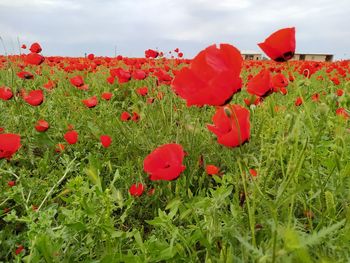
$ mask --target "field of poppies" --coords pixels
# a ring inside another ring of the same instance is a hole
[[[45,49],[38,42],[22,48],[23,54],[0,57],[0,262],[276,262],[348,262],[350,258],[350,83],[350,61],[324,62],[292,61],[296,45],[294,28],[284,28],[274,33],[258,45],[271,60],[259,61],[244,61],[238,49],[230,44],[213,45],[205,48],[193,59],[184,59],[180,49],[165,53],[146,49],[144,58],[100,57],[90,54],[85,58],[43,56]]]

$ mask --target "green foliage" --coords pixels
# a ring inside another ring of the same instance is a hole
[[[204,125],[210,122],[215,109],[209,107],[189,108],[165,85],[156,87],[154,78],[110,86],[105,81],[104,68],[95,73],[84,72],[86,82],[90,84],[90,90],[85,92],[73,88],[65,78],[66,73],[56,70],[54,76],[60,80],[57,87],[50,92],[45,92],[46,99],[42,106],[32,108],[19,98],[9,102],[0,101],[0,127],[5,126],[7,132],[20,133],[23,146],[10,161],[0,159],[0,261],[5,262],[192,262],[346,262],[350,260],[350,150],[349,121],[335,115],[335,99],[332,95],[336,88],[343,88],[348,93],[338,102],[349,109],[349,86],[346,82],[337,87],[329,82],[317,81],[317,75],[326,75],[323,71],[306,80],[300,76],[288,88],[288,95],[272,94],[259,106],[251,106],[251,140],[240,148],[230,149],[220,146]],[[151,182],[143,172],[143,160],[156,146],[172,142],[180,143],[189,155],[185,157],[186,169],[175,182]],[[32,81],[23,81],[13,77],[10,70],[0,70],[0,84],[10,85],[14,90],[39,88],[49,77],[49,69],[44,67],[43,76]],[[79,142],[74,145],[66,145],[66,149],[60,154],[54,151],[56,143],[64,143],[63,135],[71,123],[79,133]],[[115,92],[110,102],[102,101],[93,109],[87,109],[80,101],[108,90]],[[130,196],[128,189],[134,182],[143,182],[148,190],[155,188],[154,195],[144,194],[137,198]],[[153,104],[147,104],[146,99],[137,95],[134,89],[145,85],[149,87],[150,97],[156,97],[159,90],[166,94],[162,100],[156,99]],[[202,154],[205,164],[214,164],[221,168],[222,176],[209,177],[197,162]],[[141,117],[139,122],[122,122],[119,115],[124,111],[137,111]],[[47,120],[51,127],[46,133],[38,133],[33,128],[38,118]],[[112,145],[106,149],[100,145],[98,137],[105,133],[112,137]],[[318,104],[309,99],[314,92],[328,91]],[[242,104],[247,93],[243,91],[233,96],[233,102]],[[299,95],[304,98],[304,104],[297,108],[293,102]],[[258,177],[251,177],[248,169],[257,169]],[[15,250],[22,244],[25,249],[16,256]],[[10,188],[6,183],[11,180],[16,180],[16,186]]]

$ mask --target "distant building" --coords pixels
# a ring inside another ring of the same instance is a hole
[[[332,62],[333,60],[333,54],[329,54],[313,53],[296,53],[293,58],[292,60],[307,61],[327,62]]]
[[[262,54],[258,52],[252,51],[242,51],[241,54],[244,60],[262,60],[263,58]]]

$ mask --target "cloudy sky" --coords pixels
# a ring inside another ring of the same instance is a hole
[[[289,0],[153,0],[0,0],[0,36],[5,44],[8,53],[18,52],[18,40],[22,43],[29,44],[36,41],[42,44],[44,55],[83,56],[85,52],[103,56],[114,56],[115,46],[118,54],[129,56],[143,56],[145,49],[151,48],[166,51],[179,47],[184,53],[186,57],[192,57],[208,45],[215,43],[230,43],[242,50],[249,50],[260,51],[256,44],[263,41],[269,34],[280,28],[296,26],[297,52],[304,52],[327,53],[335,54],[337,59],[350,58],[350,0]],[[1,44],[0,53],[5,53]]]

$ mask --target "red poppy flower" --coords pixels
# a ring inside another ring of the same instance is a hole
[[[103,93],[102,93],[101,97],[103,98],[101,99],[108,100],[106,101],[110,100],[113,95],[113,94],[109,92],[105,92]]]
[[[64,138],[67,142],[67,143],[72,144],[76,144],[78,140],[78,133],[74,130],[70,131],[69,131],[65,133]]]
[[[344,94],[344,90],[340,89],[339,88],[336,92],[336,95],[340,97],[341,96]],[[0,93],[0,99],[1,97],[1,91]]]
[[[157,58],[159,54],[160,53],[156,51],[151,49],[149,49],[145,51],[145,57],[148,58]]]
[[[130,72],[121,68],[117,68],[115,69],[111,69],[110,72],[111,76],[119,78],[118,79],[118,83],[120,84],[128,82],[131,78],[131,76]]]
[[[33,79],[34,77],[34,75],[29,72],[23,71],[19,72],[18,71],[17,75],[19,78],[24,79]]]
[[[276,92],[280,91],[281,88],[284,88],[288,86],[289,82],[287,78],[281,73],[278,73],[272,77],[272,84],[274,92]]]
[[[101,135],[100,137],[100,141],[102,145],[104,148],[108,148],[110,145],[112,141],[111,137],[107,135]]]
[[[30,48],[29,50],[34,53],[39,53],[43,50],[42,49],[39,43],[33,43]]]
[[[142,195],[144,191],[144,187],[142,183],[137,183],[139,184],[134,184],[129,188],[129,192],[132,196],[136,196],[138,197]]]
[[[146,78],[147,77],[147,73],[146,75],[145,71],[138,69],[137,69],[133,72],[132,77],[137,80],[142,80]]]
[[[82,76],[78,75],[79,76],[75,76],[70,79],[70,83],[76,87],[80,87],[84,85],[84,80]]]
[[[0,159],[5,158],[10,160],[14,153],[16,153],[21,146],[20,140],[20,136],[16,134],[0,134]]]
[[[37,126],[36,124],[35,129],[39,132],[44,132],[50,128],[48,127],[50,127],[48,122],[44,120],[38,120],[37,122]]]
[[[295,106],[299,106],[302,105],[303,101],[301,97],[298,97],[295,102]]]
[[[220,171],[220,170],[217,166],[213,165],[206,165],[206,173],[209,175],[218,175]]]
[[[330,79],[333,83],[335,85],[339,85],[340,83],[339,78],[338,77],[334,77]]]
[[[5,100],[5,101],[10,100],[13,96],[13,94],[10,88],[8,87],[3,86],[5,87],[0,87],[0,99]]]
[[[154,98],[150,98],[152,97],[148,98],[147,98],[146,102],[148,103],[146,104],[153,104],[154,100]]]
[[[37,53],[31,52],[33,53],[29,53],[31,54],[26,55],[25,59],[26,63],[30,64],[31,65],[39,65],[43,63],[45,59],[44,57]]]
[[[219,48],[213,45],[200,52],[191,62],[189,67],[182,68],[176,75],[172,83],[172,88],[174,92],[187,101],[187,106],[196,105],[196,106],[211,105],[216,106],[225,104],[230,100],[234,93],[238,92],[241,88],[242,82],[240,75],[243,59],[238,49],[228,44],[220,44]]]
[[[25,92],[23,95],[23,99],[29,104],[33,106],[38,106],[43,103],[44,98],[43,91],[41,90],[31,90],[28,95]]]
[[[56,85],[57,84],[53,81],[51,80],[47,80],[49,81],[43,85],[44,88],[48,90],[52,90]]]
[[[272,89],[272,86],[271,75],[270,71],[266,69],[262,69],[259,73],[248,81],[247,87],[247,91],[248,93],[256,95],[260,97],[266,96],[271,93]]]
[[[336,115],[341,116],[345,119],[349,119],[350,117],[350,115],[345,108],[338,108],[336,111]]]
[[[149,176],[150,180],[167,180],[167,181],[176,179],[186,168],[182,163],[184,158],[185,153],[181,145],[177,144],[167,144],[160,146],[147,156],[144,161],[144,170]]]
[[[21,245],[20,244],[16,250],[15,251],[16,256],[17,255],[21,253],[24,249],[25,248]]]
[[[286,88],[284,87],[282,87],[278,90],[284,95],[286,95],[288,92]]]
[[[65,148],[65,146],[63,144],[59,143],[56,145],[55,151],[58,153],[62,152]]]
[[[22,44],[21,48],[24,49],[26,49],[28,47],[24,44]]]
[[[115,77],[111,76],[107,78],[107,82],[110,84],[113,84],[115,80]]]
[[[90,60],[94,60],[95,57],[94,54],[90,54],[86,57]]]
[[[140,118],[140,115],[138,113],[134,112],[133,111],[133,115],[131,119],[131,120],[135,122],[138,122]]]
[[[128,112],[124,111],[121,115],[121,117],[120,117],[122,121],[127,121],[131,119],[131,116]]]
[[[183,57],[183,53],[181,52],[179,52],[178,55],[179,58],[182,58]]]
[[[14,187],[16,184],[16,182],[14,181],[9,181],[8,184],[9,187]]]
[[[146,87],[142,87],[137,89],[136,90],[137,94],[138,94],[142,96],[146,96],[148,93],[148,88]]]
[[[317,102],[318,102],[320,97],[319,93],[316,93],[311,96],[312,101]]]
[[[239,105],[227,105],[229,106],[221,107],[217,108],[215,114],[212,119],[215,125],[207,125],[207,128],[217,136],[218,143],[228,147],[236,147],[241,145],[249,140],[250,136],[250,119],[249,121],[250,114],[249,110],[246,109]]]
[[[249,169],[249,173],[254,177],[257,177],[258,174],[256,170],[254,169]]]
[[[277,31],[272,34],[263,42],[257,45],[265,52],[265,54],[273,60],[277,62],[282,62],[290,60],[294,55],[296,46],[295,39],[295,28],[294,27],[290,28],[281,29]]]
[[[94,97],[91,97],[85,100],[82,100],[82,101],[85,105],[86,107],[91,108],[95,107],[98,103],[97,97],[96,96],[92,96]]]

